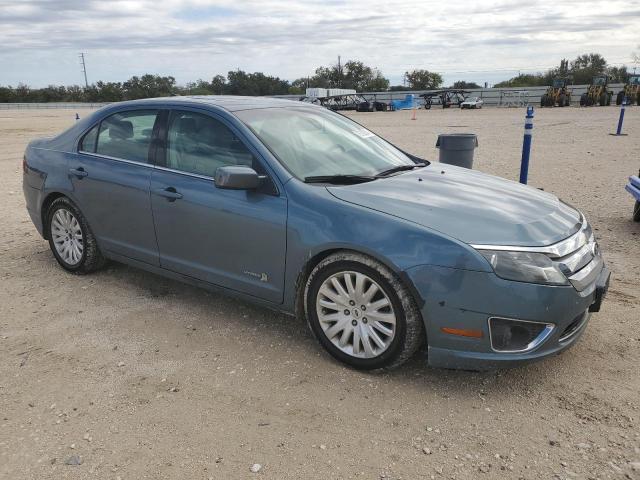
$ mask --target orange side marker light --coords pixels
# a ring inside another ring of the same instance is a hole
[[[475,338],[482,338],[483,334],[482,330],[457,329],[455,328],[441,327],[441,331],[445,333],[459,336]]]

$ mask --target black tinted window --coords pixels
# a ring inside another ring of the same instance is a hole
[[[173,112],[170,119],[167,143],[167,167],[178,170],[213,177],[217,168],[221,166],[234,165],[242,165],[253,166],[253,155],[233,132],[221,122],[205,115],[189,112]]]
[[[128,112],[123,112],[112,115],[103,120],[100,125],[96,153],[112,157],[141,162],[147,162],[152,132],[158,111],[143,110]]]
[[[81,141],[79,148],[80,151],[95,153],[96,141],[99,125],[97,125],[87,132]]]

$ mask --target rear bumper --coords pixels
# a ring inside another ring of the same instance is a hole
[[[34,225],[41,236],[44,236],[42,219],[40,210],[42,191],[31,186],[25,181],[23,184],[23,190],[27,211]]]
[[[558,354],[574,345],[586,329],[592,313],[599,311],[608,287],[610,276],[609,269],[603,266],[594,282],[581,292],[570,286],[549,286],[507,281],[501,279],[492,273],[466,271],[441,267],[423,266],[410,269],[407,273],[425,302],[422,312],[428,339],[428,364],[433,367],[472,370],[486,370],[512,367],[536,361]],[[552,332],[538,345],[528,351],[510,353],[494,351],[492,347],[488,321],[489,317],[496,317],[546,323],[553,326]],[[482,331],[481,338],[462,337],[443,332],[444,327],[469,330]]]

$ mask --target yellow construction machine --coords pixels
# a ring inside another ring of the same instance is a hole
[[[581,95],[580,102],[580,106],[590,106],[595,105],[606,106],[610,105],[613,94],[613,91],[607,89],[609,79],[607,75],[594,75],[591,85],[588,88],[586,92]]]
[[[636,103],[640,106],[640,75],[630,75],[627,83],[621,91],[617,94],[616,101],[616,105],[621,105],[625,97],[627,104],[631,104]]]
[[[565,78],[555,78],[553,82],[552,86],[548,87],[547,91],[541,96],[540,107],[550,107],[557,106],[561,107],[570,106],[571,98],[571,92],[568,87],[569,81]]]

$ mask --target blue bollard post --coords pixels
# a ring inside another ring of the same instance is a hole
[[[524,133],[521,164],[520,177],[520,183],[527,184],[528,171],[532,138],[534,110],[533,106],[527,106],[527,113],[525,119]]]
[[[611,134],[609,135],[618,136],[626,136],[626,134],[622,134],[622,129],[625,112],[625,108],[628,101],[627,97],[625,96],[622,101],[621,108],[616,132],[615,134]]]

